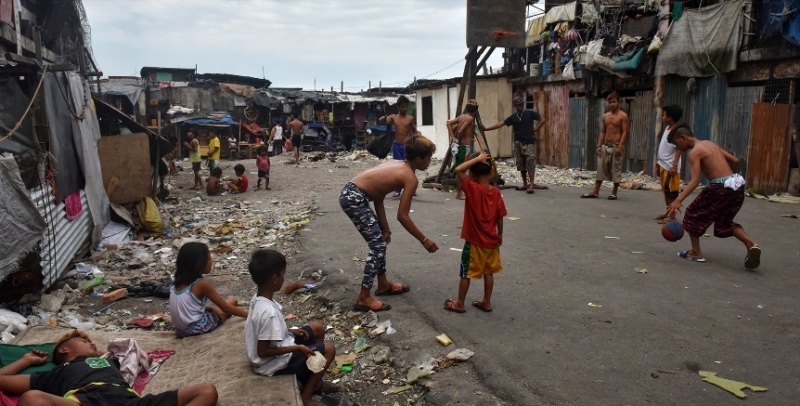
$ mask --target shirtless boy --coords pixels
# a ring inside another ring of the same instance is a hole
[[[295,161],[295,164],[299,165],[299,160],[300,148],[302,140],[302,136],[304,128],[304,124],[301,122],[297,116],[297,115],[292,114],[293,119],[288,125],[289,131],[290,129],[292,147]]]
[[[616,200],[618,188],[622,177],[623,148],[629,136],[629,122],[628,115],[620,109],[619,95],[613,90],[606,98],[610,109],[603,116],[596,154],[598,155],[598,166],[595,185],[592,192],[581,195],[581,198],[597,198],[603,181],[613,181],[612,193],[608,196],[608,200]]]
[[[393,159],[401,161],[405,160],[404,145],[408,138],[416,133],[416,123],[414,117],[407,114],[409,99],[405,96],[401,95],[397,100],[398,113],[385,116],[379,118],[378,122],[384,122],[388,125],[395,125],[395,138],[392,149],[392,155]],[[394,192],[394,197],[399,197],[401,194],[401,188]]]
[[[470,155],[470,150],[475,133],[474,123],[477,115],[479,106],[476,100],[470,98],[464,110],[464,113],[453,119],[446,122],[448,133],[452,143],[452,151],[454,155],[456,167],[465,162],[466,158]],[[465,196],[461,188],[461,181],[456,177],[457,187],[457,194],[456,199],[465,200]]]
[[[372,297],[370,292],[377,274],[378,284],[375,295],[396,295],[410,291],[409,286],[399,283],[390,283],[386,276],[386,248],[391,239],[391,233],[385,212],[384,199],[387,194],[398,188],[403,188],[406,192],[401,196],[396,218],[408,233],[419,241],[427,251],[432,253],[438,250],[437,244],[418,229],[409,215],[413,195],[419,185],[414,171],[427,169],[436,146],[428,139],[421,135],[411,135],[404,145],[406,157],[405,161],[391,161],[360,173],[344,186],[339,197],[340,205],[369,246],[369,252],[365,265],[361,288],[354,309],[361,311],[382,311],[391,309],[391,306]],[[374,211],[369,205],[370,200],[374,202]]]
[[[760,264],[761,250],[740,225],[733,221],[744,201],[745,181],[737,172],[739,163],[739,159],[710,141],[698,140],[687,126],[677,126],[668,136],[668,141],[676,146],[680,152],[691,150],[686,157],[691,168],[691,180],[683,191],[666,209],[669,215],[680,211],[682,203],[700,183],[701,173],[709,179],[709,183],[686,209],[683,221],[683,228],[690,236],[692,248],[688,251],[679,252],[678,256],[697,262],[705,262],[700,246],[700,238],[709,226],[714,222],[714,235],[719,238],[735,237],[745,245],[747,252],[744,264],[747,269],[756,269]]]

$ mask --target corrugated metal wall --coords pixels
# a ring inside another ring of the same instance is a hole
[[[750,133],[753,104],[759,102],[764,91],[764,86],[748,86],[744,87],[731,87],[727,89],[725,105],[724,117],[719,137],[711,139],[723,148],[728,150],[741,159],[740,166],[740,173],[746,176],[747,170],[747,155],[750,137]]]
[[[539,144],[537,154],[543,164],[551,165],[564,168],[569,166],[569,90],[566,84],[562,82],[545,84],[543,89],[547,97],[545,112],[547,120],[544,127],[546,128],[543,142]]]
[[[586,130],[587,124],[587,102],[585,98],[571,98],[569,101],[569,168],[583,168],[588,150],[586,149],[587,145],[587,134]]]
[[[753,107],[750,144],[748,152],[749,169],[747,173],[746,180],[748,187],[762,188],[768,194],[786,191],[787,184],[791,146],[790,128],[793,105],[784,104],[756,103]]]
[[[628,113],[630,122],[629,132],[629,136],[625,150],[625,154],[626,158],[623,171],[638,172],[645,170],[648,166],[650,141],[652,138],[652,130],[654,127],[655,116],[654,91],[638,91],[634,99],[629,99]]]
[[[694,112],[692,122],[692,131],[698,139],[706,140],[719,139],[722,122],[724,118],[727,84],[726,75],[717,75],[710,77],[696,79],[696,88],[694,104]]]
[[[588,102],[586,131],[587,135],[586,139],[587,143],[586,150],[587,152],[584,157],[584,169],[589,170],[597,170],[597,156],[595,152],[602,124],[602,117],[606,109],[606,104],[604,99],[600,98],[591,98],[586,101]]]
[[[663,94],[662,105],[665,106],[674,104],[680,106],[683,110],[684,113],[681,121],[689,123],[691,117],[690,104],[688,100],[687,87],[687,78],[685,78],[673,75],[669,75],[665,77],[663,85]]]
[[[82,256],[89,250],[92,227],[92,222],[85,192],[81,189],[80,194],[83,210],[76,219],[67,221],[64,202],[56,205],[51,187],[48,186],[44,188],[31,189],[30,196],[47,225],[40,246],[40,256],[45,289],[49,288],[61,275],[67,268],[70,262],[77,256]]]

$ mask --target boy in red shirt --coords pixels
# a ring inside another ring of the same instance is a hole
[[[237,164],[234,168],[234,170],[238,179],[235,179],[228,182],[228,186],[232,193],[242,193],[246,192],[249,186],[249,181],[245,172],[245,167],[241,164]]]
[[[461,235],[465,242],[461,258],[458,300],[448,299],[444,304],[446,310],[461,313],[466,311],[464,302],[470,285],[470,279],[484,278],[484,300],[473,301],[472,305],[486,312],[492,311],[491,298],[494,280],[492,276],[502,270],[498,246],[502,245],[503,219],[507,212],[500,190],[490,184],[491,170],[490,157],[485,151],[479,154],[474,154],[470,160],[461,164],[455,169],[456,175],[461,183],[461,188],[466,197],[463,225]]]
[[[264,190],[271,190],[269,183],[269,174],[271,165],[268,147],[266,145],[262,145],[259,149],[258,155],[256,159],[256,163],[258,171],[258,178],[257,182],[256,191],[261,189],[262,178],[265,182]]]

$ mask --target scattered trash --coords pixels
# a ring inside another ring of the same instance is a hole
[[[606,239],[619,239],[619,237],[613,236],[605,236]]]
[[[517,217],[510,216],[505,218],[511,221],[521,220],[519,219],[521,218]]]
[[[648,273],[648,270],[645,268],[638,268],[636,269],[637,273],[639,273],[643,274]]]
[[[590,302],[589,304],[588,302],[588,306],[598,308],[602,307],[603,306],[597,303]]]
[[[416,382],[418,379],[432,375],[434,372],[431,370],[422,370],[417,367],[413,367],[409,369],[406,378],[406,382],[410,384]]]
[[[450,247],[450,250],[460,252],[464,251],[463,250],[458,248]]]
[[[450,338],[445,334],[441,334],[437,336],[436,335],[436,340],[441,344],[444,346],[448,346],[453,343],[452,342]]]
[[[122,289],[118,289],[111,292],[107,293],[102,296],[102,303],[110,303],[127,297],[128,293],[127,289],[123,288]]]
[[[356,359],[358,355],[357,353],[353,352],[353,353],[338,355],[335,357],[335,361],[337,366],[350,365],[354,364],[353,363]]]
[[[742,399],[746,398],[747,396],[743,391],[743,389],[749,389],[755,392],[761,392],[769,390],[765,387],[761,387],[719,377],[715,372],[703,371],[699,371],[698,374],[702,377],[702,381],[710,383],[723,389]]]
[[[454,350],[448,354],[447,354],[446,358],[452,360],[459,361],[463,362],[468,360],[474,355],[473,351],[463,348],[461,348]]]

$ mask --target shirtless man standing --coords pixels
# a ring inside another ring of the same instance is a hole
[[[292,114],[293,119],[288,125],[289,131],[290,129],[292,147],[294,156],[295,164],[299,165],[300,148],[301,146],[303,130],[304,130],[304,124],[299,119],[296,114]]]
[[[386,276],[386,245],[391,242],[391,233],[386,216],[384,201],[386,195],[399,187],[411,192],[402,194],[397,212],[397,219],[407,232],[420,242],[427,251],[432,253],[438,250],[438,245],[419,230],[409,215],[413,194],[419,184],[415,174],[415,170],[427,170],[436,146],[428,139],[420,135],[412,135],[405,143],[406,160],[388,162],[360,173],[344,186],[339,197],[340,205],[369,246],[369,252],[364,268],[364,274],[359,295],[354,306],[355,311],[382,311],[391,309],[390,305],[373,298],[370,293],[377,275],[377,287],[374,295],[397,295],[410,291],[409,286],[401,283],[390,283]],[[370,207],[369,201],[373,202],[374,209]]]
[[[452,142],[451,151],[454,155],[456,167],[465,162],[466,158],[470,155],[470,150],[475,133],[474,123],[477,115],[479,106],[476,100],[470,99],[467,103],[463,114],[453,119],[446,122],[448,133]],[[457,195],[455,199],[464,200],[465,196],[461,189],[461,181],[456,177],[457,187]]]
[[[743,204],[745,191],[745,181],[737,172],[740,160],[711,141],[697,140],[688,126],[683,125],[677,127],[668,134],[668,142],[675,145],[680,152],[691,150],[687,156],[691,172],[691,180],[683,191],[667,208],[668,215],[679,212],[683,201],[689,196],[700,183],[701,172],[710,182],[686,209],[683,221],[683,228],[689,234],[691,241],[691,250],[678,253],[680,257],[696,262],[705,262],[700,246],[700,238],[711,224],[714,223],[714,235],[719,238],[735,237],[743,243],[748,251],[743,265],[748,269],[756,269],[760,264],[761,249],[748,235],[741,226],[733,221]]]
[[[581,195],[581,198],[597,198],[603,181],[613,181],[613,192],[608,196],[608,200],[616,200],[618,188],[622,177],[623,148],[629,136],[629,119],[627,114],[620,109],[620,102],[618,92],[612,91],[607,97],[610,111],[604,113],[596,153],[598,157],[598,167],[595,186],[592,192]]]
[[[391,125],[395,125],[395,138],[392,149],[392,156],[394,160],[405,161],[405,156],[404,145],[406,140],[417,132],[416,122],[413,116],[407,114],[409,99],[402,94],[397,100],[398,113],[380,117],[378,121],[380,123],[386,122],[387,126]],[[394,192],[394,197],[400,197],[402,189],[399,189]]]

